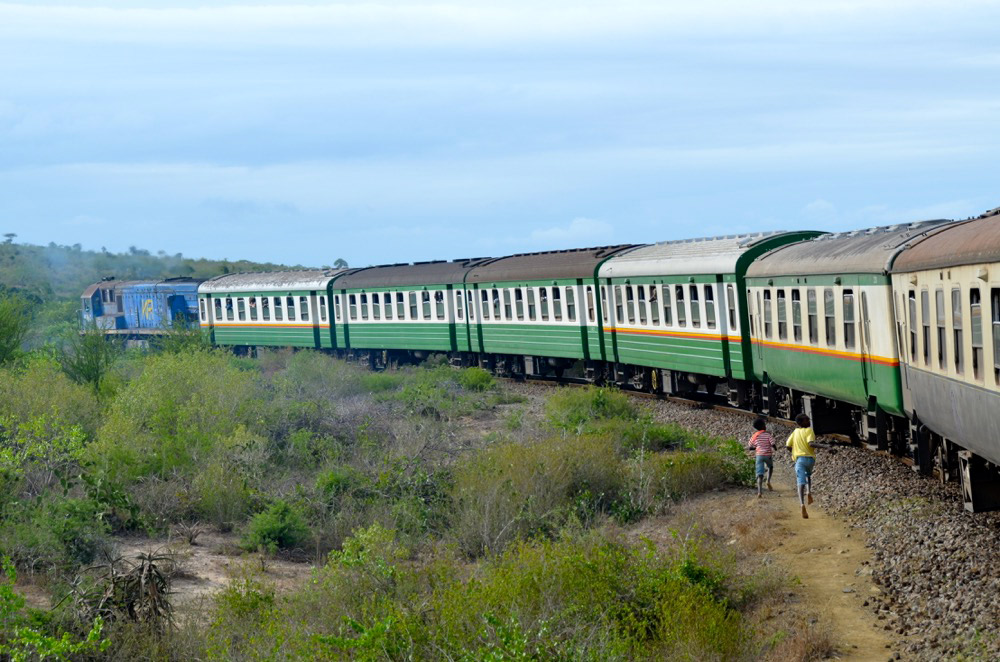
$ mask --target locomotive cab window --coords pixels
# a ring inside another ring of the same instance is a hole
[[[955,369],[958,374],[962,374],[964,369],[964,354],[963,331],[961,291],[959,288],[953,288],[951,292],[953,326],[954,356],[954,361]]]
[[[801,295],[800,290],[796,288],[791,290],[791,308],[792,322],[793,338],[795,342],[801,342],[802,338],[802,318]]]
[[[829,287],[824,290],[824,304],[825,320],[826,342],[829,347],[836,347],[836,324],[835,301],[834,291]]]
[[[973,375],[975,379],[980,380],[983,378],[982,372],[983,356],[983,336],[980,292],[979,288],[972,288],[970,291],[970,333],[972,349],[971,360],[972,358]]]
[[[844,344],[847,349],[853,349],[855,345],[856,334],[855,307],[853,290],[845,289],[842,294],[843,314]]]
[[[776,293],[777,305],[777,315],[778,337],[781,341],[787,339],[787,316],[786,294],[784,289],[778,289]]]

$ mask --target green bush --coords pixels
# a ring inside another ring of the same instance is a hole
[[[548,398],[546,402],[546,412],[550,424],[557,428],[578,433],[596,421],[607,419],[618,419],[631,420],[638,417],[639,411],[629,396],[619,391],[607,388],[588,387],[584,388],[562,388]]]
[[[466,390],[478,392],[483,392],[495,389],[497,385],[494,376],[487,371],[478,367],[471,367],[461,370],[458,374],[458,382]]]
[[[280,549],[293,549],[305,542],[309,534],[304,518],[299,509],[280,498],[266,510],[256,515],[251,519],[241,540],[241,545],[246,549],[251,551],[262,549],[273,551]]]

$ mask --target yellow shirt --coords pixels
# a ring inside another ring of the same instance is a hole
[[[792,448],[792,455],[794,460],[801,456],[810,457],[815,457],[815,453],[810,443],[816,439],[813,428],[802,428],[800,427],[795,429],[786,441],[786,447]]]

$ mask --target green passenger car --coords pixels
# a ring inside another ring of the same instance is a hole
[[[909,244],[942,226],[945,220],[918,223],[821,236],[813,240],[776,249],[756,261],[748,270],[747,277],[755,376],[765,385],[765,406],[769,412],[790,417],[803,410],[822,422],[821,428],[830,431],[855,429],[859,435],[871,437],[892,427],[892,421],[876,422],[887,416],[904,416],[898,354],[894,333],[885,331],[895,329],[891,287],[888,272],[896,256]]]
[[[334,317],[334,340],[338,349],[381,352],[393,350],[413,353],[418,358],[432,352],[450,353],[470,351],[465,292],[462,281],[469,269],[482,262],[485,258],[379,266],[353,270],[337,278],[332,285]]]
[[[201,327],[216,345],[238,347],[301,347],[321,349],[332,349],[329,288],[332,281],[343,270],[304,270],[281,272],[228,274],[205,281],[199,287],[199,317]]]
[[[473,352],[491,356],[500,372],[545,374],[551,370],[559,372],[579,360],[603,361],[605,357],[600,341],[600,312],[595,280],[596,271],[606,259],[631,247],[625,245],[605,247],[521,254],[485,262],[471,269],[465,280],[470,313],[470,346]]]
[[[752,357],[746,317],[744,278],[747,269],[754,259],[771,249],[816,236],[818,232],[781,232],[664,242],[635,248],[609,259],[601,268],[599,274],[604,346],[609,359],[622,366],[635,366],[669,373],[653,373],[652,378],[669,377],[675,386],[704,385],[710,390],[721,381],[741,382],[750,378]]]

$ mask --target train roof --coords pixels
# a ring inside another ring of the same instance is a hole
[[[787,245],[770,251],[752,263],[747,271],[747,277],[758,277],[821,274],[887,274],[895,258],[905,247],[943,229],[955,221],[941,219],[878,227],[824,235],[805,241]]]
[[[753,248],[776,243],[774,240],[782,239],[786,241],[802,239],[814,236],[819,232],[794,232],[774,231],[759,233],[737,234],[713,237],[666,241],[650,245],[639,246],[614,256],[601,266],[599,276],[603,278],[655,275],[718,274],[736,272],[739,259]]]
[[[140,280],[118,280],[114,278],[106,278],[87,287],[81,295],[84,298],[90,298],[98,289],[105,288],[116,288],[146,286],[191,284],[196,285],[202,283],[203,279],[188,277],[175,277],[171,278],[154,280],[152,279]]]
[[[203,282],[199,288],[199,293],[271,291],[312,290],[324,290],[332,279],[347,271],[342,269],[325,269],[321,270],[298,270],[250,273],[244,272],[218,276]]]
[[[954,224],[910,247],[897,258],[892,266],[892,273],[918,271],[981,263],[996,262],[1000,261],[1000,207],[985,213],[976,218]]]
[[[466,278],[466,283],[584,278],[593,278],[596,270],[602,261],[623,251],[636,247],[635,243],[619,245],[518,254],[495,259],[477,266],[469,272]]]
[[[355,270],[338,278],[335,285],[336,289],[356,289],[370,287],[390,287],[399,286],[461,283],[469,269],[492,258],[477,257],[446,261],[446,260],[373,266]]]

